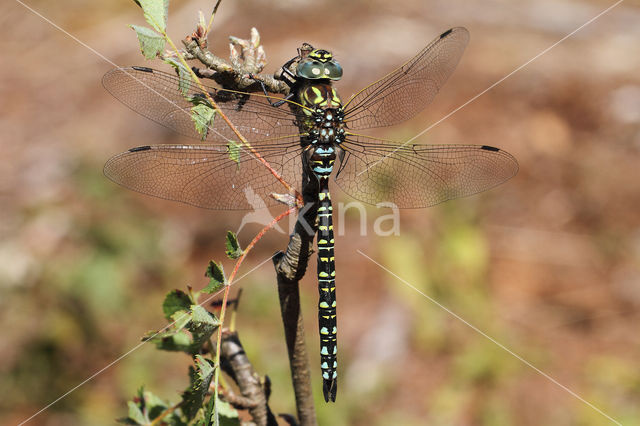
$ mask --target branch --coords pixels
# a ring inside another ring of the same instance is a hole
[[[260,65],[251,63],[233,64],[213,54],[207,49],[202,47],[199,41],[189,36],[183,40],[187,54],[192,56],[208,67],[204,69],[194,69],[196,73],[204,77],[212,79],[225,88],[232,88],[235,90],[253,92],[262,91],[262,88],[258,82],[262,82],[269,92],[287,95],[290,90],[289,86],[283,81],[276,78],[276,76],[268,74],[258,74],[261,70]]]
[[[313,251],[313,240],[316,232],[317,198],[317,181],[310,179],[307,172],[303,169],[303,199],[306,205],[300,212],[292,235],[285,253],[277,252],[273,258],[274,265],[277,275],[278,289],[286,341],[295,396],[298,419],[301,425],[317,425],[311,382],[310,369],[304,336],[304,327],[302,314],[300,308],[299,281],[305,274],[309,258]]]
[[[247,409],[256,425],[278,425],[275,417],[268,406],[268,402],[266,393],[259,376],[255,371],[246,354],[236,332],[230,332],[223,335],[221,348],[222,368],[237,384],[243,397],[227,395],[227,402],[240,406]]]

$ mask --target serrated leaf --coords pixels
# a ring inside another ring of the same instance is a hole
[[[243,251],[240,247],[240,245],[236,235],[232,231],[227,231],[225,246],[226,244],[226,253],[229,258],[234,259],[238,259],[243,253]]]
[[[145,391],[143,395],[147,409],[148,417],[152,420],[159,416],[162,413],[169,407],[169,404],[164,401],[159,397],[149,391]]]
[[[196,129],[200,135],[202,140],[205,140],[207,137],[209,129],[212,125],[216,114],[216,110],[206,103],[202,102],[197,102],[199,103],[191,108],[191,118],[194,123]]]
[[[197,93],[192,96],[190,96],[186,97],[186,100],[191,103],[195,106],[199,105],[203,105],[207,106],[211,109],[215,109],[207,97],[202,93]]]
[[[140,387],[137,391],[136,396],[133,401],[127,401],[128,409],[128,417],[116,420],[120,423],[132,425],[146,425],[150,423],[149,418],[147,414],[147,407],[145,397],[144,387]]]
[[[169,0],[134,0],[142,9],[146,21],[155,29],[160,32],[165,32],[168,15]]]
[[[192,347],[192,338],[184,331],[172,331],[174,330],[162,333],[152,332],[147,333],[143,340],[150,341],[156,345],[157,349],[169,351],[182,351],[190,354]]]
[[[159,54],[163,52],[165,45],[165,41],[162,35],[149,28],[135,25],[129,25],[136,33],[140,46],[141,51],[146,59],[154,59]]]
[[[143,413],[139,406],[133,401],[128,401],[128,406],[129,410],[127,419],[132,421],[136,424],[142,425],[149,424],[150,422]]]
[[[208,391],[214,371],[214,366],[213,362],[197,354],[195,358],[196,368],[190,367],[190,375],[191,381],[190,385],[182,395],[182,409],[189,420],[193,419],[201,408],[203,408],[204,401],[207,395]]]
[[[240,424],[239,415],[236,409],[233,408],[229,403],[222,401],[218,399],[216,402],[216,410],[219,416],[219,424],[222,426],[239,426]]]
[[[219,265],[212,261],[210,261],[207,270],[205,274],[206,277],[210,278],[208,285],[201,291],[204,293],[210,294],[215,292],[221,288],[225,285],[226,281],[223,270],[221,265]]]
[[[189,306],[187,311],[183,310],[176,311],[167,319],[172,322],[166,329],[160,332],[148,332],[143,339],[145,341],[150,341],[155,344],[158,349],[169,351],[181,351],[193,355],[199,353],[203,345],[210,337],[219,325],[219,321],[216,317],[201,306],[193,304]]]
[[[219,322],[217,318],[203,307],[199,305],[191,305],[191,323],[200,326],[200,324],[204,324],[212,326],[218,326]],[[192,331],[192,325],[189,326],[190,331]]]
[[[180,62],[173,58],[166,58],[165,62],[171,65],[177,70],[179,79],[178,87],[181,92],[183,96],[187,97],[191,83],[191,75],[188,69]]]
[[[148,425],[152,424],[154,420],[169,408],[169,404],[151,392],[145,391],[142,386],[138,391],[136,397],[133,401],[128,402],[129,411],[127,417],[116,420],[119,423],[131,425]],[[180,417],[180,411],[178,410],[164,416],[162,420],[162,424],[173,426],[186,426],[186,424]]]
[[[191,319],[191,312],[190,314],[191,304],[186,311],[177,311],[171,315],[170,320],[172,321],[171,328],[177,331],[182,329],[187,326]]]
[[[242,145],[233,140],[229,140],[227,144],[229,154],[229,158],[233,161],[239,164],[240,154],[240,150],[241,152]]]
[[[196,353],[210,337],[220,324],[218,319],[215,316],[199,305],[193,305],[191,314],[192,318],[187,328],[192,333],[192,353]]]
[[[217,394],[214,394],[210,399],[206,407],[204,414],[204,419],[197,424],[200,426],[210,426],[213,420],[214,424],[218,423],[213,417],[214,411],[214,406],[217,399]]]
[[[163,304],[163,311],[166,319],[170,320],[175,313],[179,311],[188,311],[193,302],[188,295],[184,292],[176,289],[177,290],[173,290],[166,295]]]

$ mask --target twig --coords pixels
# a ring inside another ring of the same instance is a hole
[[[257,234],[245,249],[242,254],[238,259],[232,272],[228,279],[227,283],[225,283],[225,287],[219,321],[221,325],[218,329],[218,334],[216,351],[215,356],[215,365],[220,367],[220,360],[222,336],[222,325],[224,321],[229,292],[231,285],[240,267],[247,255],[255,245],[264,235],[268,230],[275,226],[278,222],[297,210],[294,206],[275,218]],[[214,381],[214,389],[217,390],[218,384],[219,369],[216,369]]]
[[[237,384],[242,394],[242,397],[227,394],[227,401],[242,408],[246,408],[251,416],[256,425],[265,426],[277,425],[277,421],[268,406],[268,400],[259,377],[246,355],[238,337],[237,333],[233,333],[225,333],[222,340],[221,354],[225,361],[222,366],[228,374],[232,377]]]
[[[159,425],[162,420],[167,416],[174,412],[174,411],[182,406],[183,402],[180,402],[168,408],[161,413],[155,419],[154,417],[153,421],[148,425],[153,426]]]
[[[279,252],[274,255],[273,260],[277,275],[278,289],[285,335],[296,402],[297,416],[302,426],[317,425],[312,390],[310,369],[304,336],[304,328],[303,319],[300,307],[299,282],[304,275],[307,267],[309,257],[313,251],[313,241],[316,231],[317,201],[317,180],[309,178],[307,171],[303,169],[303,198],[306,206],[299,214],[294,230],[285,253]]]
[[[202,48],[196,40],[189,38],[182,40],[187,52],[204,64],[208,68],[199,70],[201,76],[212,79],[225,88],[232,88],[236,90],[254,92],[259,92],[263,90],[258,82],[261,81],[269,92],[287,95],[290,91],[289,86],[283,81],[277,79],[274,75],[266,74],[255,74],[256,70],[248,70],[243,67],[238,67]]]
[[[210,19],[208,25],[207,24],[206,34],[209,34],[211,28],[214,20],[214,18],[220,5],[222,0],[217,0],[217,1],[210,16]]]

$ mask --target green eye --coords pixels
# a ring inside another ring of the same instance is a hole
[[[326,77],[332,80],[339,80],[342,76],[343,72],[342,68],[338,62],[335,61],[331,61],[324,64],[324,70]]]
[[[324,73],[324,68],[323,64],[315,60],[308,59],[300,62],[298,65],[296,74],[300,77],[308,79],[312,79],[327,78],[323,75]]]

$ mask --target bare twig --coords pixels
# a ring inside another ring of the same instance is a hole
[[[216,14],[218,9],[220,5],[222,0],[217,0],[217,1],[210,16],[210,19],[208,24],[207,27],[206,33],[209,34],[211,28]]]
[[[236,90],[254,92],[263,91],[258,81],[263,82],[268,92],[287,95],[290,90],[289,86],[283,81],[277,79],[274,75],[264,74],[255,74],[256,70],[250,70],[242,66],[235,66],[223,59],[202,48],[197,41],[187,37],[183,42],[187,53],[191,55],[205,65],[207,68],[198,70],[201,76],[212,79],[225,88],[232,88]]]
[[[226,373],[230,375],[237,384],[242,394],[242,397],[228,393],[225,399],[237,407],[247,409],[254,423],[259,426],[266,425],[266,426],[277,425],[277,421],[268,406],[268,401],[266,393],[263,388],[259,375],[256,373],[245,352],[236,333],[225,333],[222,340],[221,353],[223,361],[222,367]]]
[[[295,396],[297,413],[300,424],[304,426],[317,424],[313,399],[310,369],[304,336],[303,318],[300,308],[299,281],[305,274],[309,258],[313,251],[313,241],[316,230],[317,200],[317,181],[310,179],[308,173],[303,169],[303,198],[306,206],[299,214],[297,222],[285,253],[279,252],[274,255],[273,260],[277,275],[281,312],[289,358],[291,373]]]

